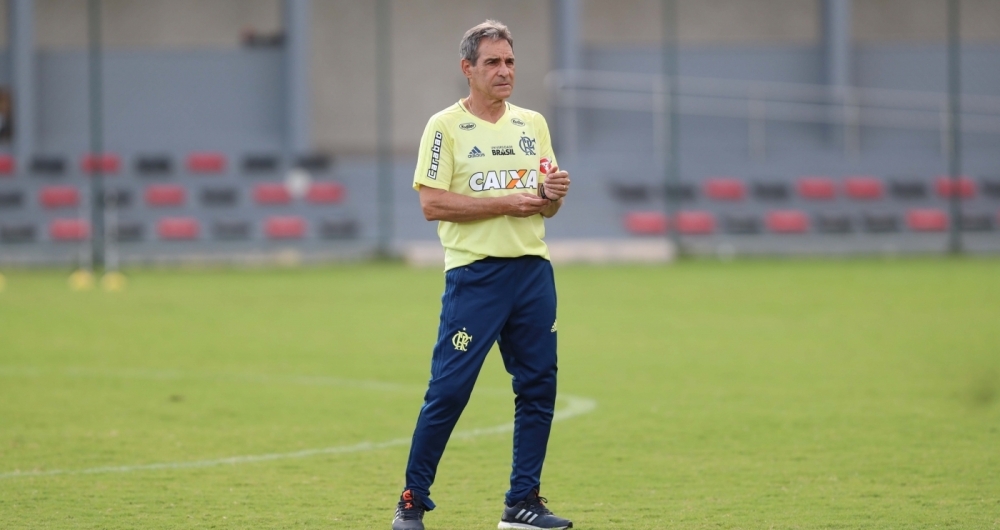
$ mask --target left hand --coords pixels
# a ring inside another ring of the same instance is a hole
[[[543,183],[546,197],[554,201],[561,199],[568,194],[570,183],[569,175],[567,171],[562,171],[557,167],[553,167],[551,172],[547,174]]]

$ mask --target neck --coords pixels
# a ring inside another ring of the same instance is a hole
[[[472,114],[485,121],[492,123],[496,123],[503,115],[505,111],[505,101],[500,99],[488,99],[483,96],[479,96],[473,91],[464,101],[464,105]]]

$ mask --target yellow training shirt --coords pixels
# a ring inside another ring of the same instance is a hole
[[[546,121],[541,114],[506,103],[505,113],[495,124],[479,119],[459,102],[431,117],[423,134],[413,184],[414,190],[425,186],[473,197],[498,197],[515,193],[537,193],[538,182],[545,180],[538,170],[541,157],[547,158],[556,165]],[[545,233],[542,215],[536,215],[526,218],[503,216],[472,222],[439,222],[438,234],[445,249],[445,270],[465,265],[486,257],[515,257],[534,255],[549,259],[548,249],[543,240]]]

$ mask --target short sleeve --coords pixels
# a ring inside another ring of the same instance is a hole
[[[537,114],[535,124],[537,140],[539,149],[538,150],[540,158],[548,158],[552,166],[558,165],[555,157],[549,131],[546,120],[541,114]],[[545,178],[540,175],[540,180]]]
[[[413,181],[413,188],[418,191],[421,186],[449,190],[454,164],[452,144],[452,140],[438,117],[434,116],[428,123],[424,131],[420,144],[418,158]]]

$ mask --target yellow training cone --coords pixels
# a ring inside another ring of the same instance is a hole
[[[126,277],[121,273],[117,271],[112,271],[104,274],[100,281],[102,289],[108,292],[118,292],[125,289],[127,282]]]
[[[72,273],[69,277],[68,282],[71,290],[78,291],[90,290],[94,285],[94,278],[92,273],[88,270],[81,269]]]

